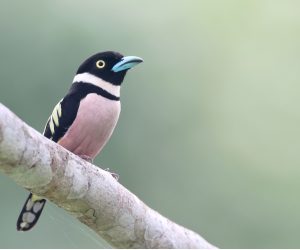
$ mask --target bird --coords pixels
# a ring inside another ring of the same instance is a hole
[[[124,56],[120,53],[113,51],[106,51],[97,53],[89,57],[79,66],[72,83],[65,97],[60,100],[54,108],[46,124],[43,134],[44,136],[84,159],[91,162],[101,151],[111,136],[119,118],[121,108],[120,97],[120,88],[127,71],[143,61],[142,58],[135,56]],[[17,221],[17,231],[27,231],[33,228],[36,224],[46,203],[46,199],[30,193],[21,211]]]

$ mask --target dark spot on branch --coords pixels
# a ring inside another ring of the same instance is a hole
[[[37,164],[37,163],[36,161],[35,163],[34,163],[28,167],[30,168],[28,169],[35,168]]]

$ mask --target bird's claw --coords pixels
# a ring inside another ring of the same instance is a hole
[[[93,158],[90,157],[86,155],[79,155],[82,159],[91,163],[93,163]],[[105,168],[107,169],[103,169],[108,172],[118,181],[119,179],[119,175],[116,173],[112,172],[111,173],[109,168]]]
[[[111,172],[109,168],[107,168],[103,170],[106,171],[110,173],[118,182],[119,179],[119,175],[117,173]]]
[[[90,157],[86,155],[79,155],[79,157],[86,161],[91,162],[89,163],[93,163],[93,158]]]

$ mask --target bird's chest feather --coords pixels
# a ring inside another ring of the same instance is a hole
[[[84,155],[93,158],[99,153],[110,137],[117,123],[120,112],[120,101],[113,101],[96,94],[88,94],[80,103],[76,117],[74,121],[66,133],[58,143],[72,152],[78,155]]]

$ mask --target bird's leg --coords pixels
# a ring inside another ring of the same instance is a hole
[[[93,158],[90,157],[86,155],[79,155],[79,157],[86,161],[90,162],[88,163],[93,163]]]
[[[107,168],[103,170],[109,172],[118,182],[119,176],[117,173],[111,172],[109,168]]]

